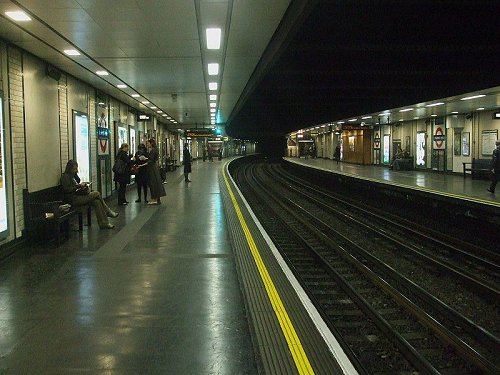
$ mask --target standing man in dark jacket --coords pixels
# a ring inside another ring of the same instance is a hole
[[[496,147],[494,151],[493,152],[491,168],[492,174],[492,181],[490,186],[487,190],[492,193],[496,192],[495,191],[496,185],[500,177],[500,141],[496,140]]]
[[[138,168],[138,171],[135,176],[135,180],[137,187],[138,195],[138,199],[134,202],[141,202],[141,189],[144,193],[144,202],[148,203],[147,197],[148,181],[147,161],[149,156],[145,144],[140,143],[138,147],[138,150],[135,155],[135,163]]]
[[[130,183],[131,173],[131,160],[130,156],[128,152],[129,147],[127,143],[123,143],[120,148],[116,156],[116,161],[121,160],[126,167],[122,173],[115,173],[114,177],[114,181],[119,184],[118,193],[118,205],[127,205],[128,203],[125,196],[126,192],[126,186]]]
[[[183,154],[184,174],[185,178],[185,182],[191,182],[188,177],[189,173],[191,173],[191,156],[188,147],[188,143],[184,144]]]

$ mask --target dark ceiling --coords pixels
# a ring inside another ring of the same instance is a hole
[[[413,1],[318,1],[301,25],[290,33],[290,43],[266,69],[266,73],[253,77],[255,84],[252,88],[247,88],[246,99],[228,121],[226,130],[232,137],[251,138],[283,134],[297,129],[358,115],[446,97],[500,85],[500,17],[498,1],[423,0]]]

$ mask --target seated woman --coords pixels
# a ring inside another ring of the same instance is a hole
[[[73,160],[69,160],[67,164],[64,172],[61,177],[61,184],[65,199],[66,202],[76,207],[90,204],[94,207],[98,223],[101,229],[110,229],[114,228],[114,225],[108,222],[108,217],[117,217],[118,213],[112,211],[106,204],[98,191],[91,191],[85,182],[79,182],[80,180],[78,176],[78,163]]]

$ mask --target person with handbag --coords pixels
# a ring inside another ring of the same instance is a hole
[[[129,148],[128,143],[123,143],[120,148],[116,156],[115,160],[115,164],[113,168],[114,176],[114,181],[119,184],[118,193],[118,205],[127,205],[129,202],[126,201],[126,186],[130,183],[131,175],[131,164],[132,164],[130,156],[128,152]]]
[[[147,168],[148,174],[148,182],[150,189],[151,197],[152,201],[148,202],[148,205],[153,205],[162,203],[160,197],[166,196],[166,194],[160,174],[159,166],[158,165],[159,155],[155,139],[152,138],[148,140],[149,154],[148,164]]]
[[[135,202],[141,202],[141,191],[145,192],[144,193],[144,202],[148,203],[147,197],[148,181],[147,163],[148,159],[148,154],[146,146],[142,143],[138,145],[138,149],[135,155],[135,162],[133,168],[135,168],[135,180],[137,187],[138,197]]]
[[[117,217],[119,214],[111,210],[106,204],[98,191],[91,191],[88,184],[84,182],[81,182],[78,176],[78,163],[74,160],[69,160],[60,181],[64,197],[64,201],[75,207],[82,206],[89,204],[93,206],[100,229],[110,229],[114,228],[114,225],[109,223],[108,217]]]

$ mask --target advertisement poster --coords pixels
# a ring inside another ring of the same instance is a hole
[[[5,137],[4,139],[5,133],[3,121],[3,99],[0,104],[0,238],[6,237],[8,228],[7,217],[7,200],[6,191],[5,168]],[[0,101],[2,98],[0,95]]]
[[[117,148],[122,147],[120,146],[124,143],[127,143],[127,130],[125,127],[119,126],[118,127],[118,143]]]
[[[134,155],[137,150],[136,139],[136,132],[134,128],[130,127],[130,139],[129,152]]]
[[[84,114],[74,111],[74,129],[75,143],[74,147],[75,151],[75,160],[77,161],[79,173],[78,174],[81,180],[86,182],[90,181],[90,151],[89,128],[88,117]]]
[[[425,159],[426,161],[426,133],[424,132],[418,132],[417,134],[416,149],[416,165],[419,166],[425,166],[426,164]]]
[[[470,133],[468,132],[463,132],[462,135],[462,155],[465,156],[470,156]]]
[[[462,135],[460,132],[456,132],[455,134],[454,132],[454,143],[453,148],[455,157],[456,156],[460,156],[461,154],[461,143]]]
[[[482,134],[482,155],[491,156],[496,146],[495,144],[497,140],[497,130],[483,130],[481,136]]]
[[[384,135],[383,140],[383,163],[385,164],[389,164],[390,160],[390,135]]]

